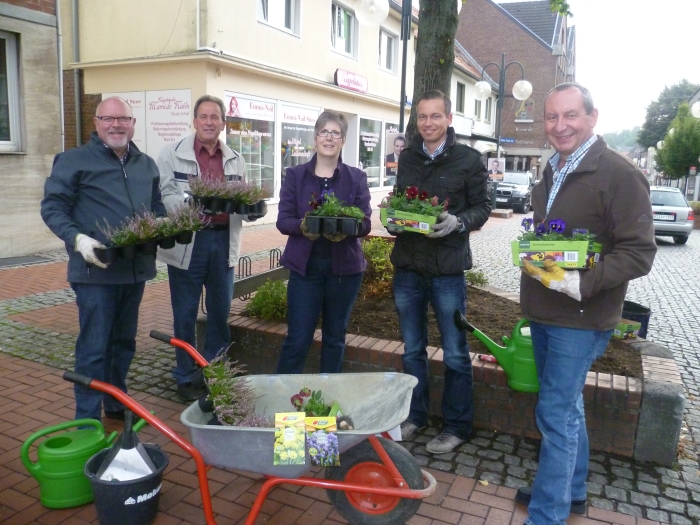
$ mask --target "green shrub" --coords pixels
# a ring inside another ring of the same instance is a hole
[[[250,316],[264,319],[270,321],[287,321],[287,287],[283,281],[268,281],[259,287],[247,307],[247,311]]]
[[[696,214],[700,213],[700,201],[690,201],[689,204]]]
[[[469,270],[465,272],[466,281],[469,285],[479,287],[488,285],[489,282],[487,277],[482,270]]]
[[[393,247],[393,243],[380,237],[362,240],[362,247],[365,258],[367,262],[367,267],[364,275],[362,287],[362,294],[370,296],[379,296],[390,293],[394,270],[392,263],[390,261],[390,255]]]

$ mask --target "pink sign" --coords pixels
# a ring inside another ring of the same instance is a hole
[[[335,84],[340,87],[363,93],[368,92],[368,81],[366,77],[341,69],[336,69],[334,77]]]

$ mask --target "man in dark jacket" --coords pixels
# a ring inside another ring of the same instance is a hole
[[[542,436],[537,474],[533,486],[519,489],[515,498],[519,503],[528,504],[527,525],[564,525],[569,513],[584,514],[586,507],[586,486],[589,452],[582,393],[591,363],[604,353],[613,329],[619,321],[629,280],[648,274],[651,269],[656,250],[648,182],[639,169],[626,158],[608,147],[603,139],[593,134],[598,114],[589,91],[579,84],[567,83],[554,87],[544,100],[544,133],[556,152],[544,168],[542,181],[531,191],[535,224],[561,219],[565,222],[565,235],[569,236],[575,228],[588,230],[603,247],[600,260],[590,269],[566,271],[548,260],[543,269],[526,263],[521,279],[520,303],[523,315],[529,319],[535,360],[540,387],[535,413],[537,424]]]
[[[76,295],[80,328],[75,350],[75,372],[106,382],[127,393],[126,378],[134,354],[139,309],[146,281],[156,276],[155,256],[138,254],[132,259],[118,259],[108,265],[99,260],[96,250],[104,247],[107,240],[102,228],[116,228],[136,214],[149,211],[166,216],[159,189],[159,172],[153,159],[140,152],[132,142],[135,121],[130,105],[118,97],[110,97],[99,103],[94,119],[95,129],[88,144],[59,154],[55,157],[52,171],[45,183],[45,195],[41,205],[41,215],[48,227],[64,241],[69,256],[68,280]],[[124,419],[124,407],[112,397],[79,385],[75,385],[76,419],[89,418],[100,420],[103,405],[107,417]]]
[[[473,415],[471,362],[465,333],[456,327],[453,321],[454,310],[466,311],[466,285],[464,271],[472,267],[469,232],[483,226],[490,214],[490,200],[487,194],[487,172],[477,151],[456,141],[449,98],[438,90],[423,93],[417,104],[418,133],[400,155],[397,181],[398,191],[402,193],[411,185],[432,197],[437,195],[439,202],[448,201],[447,210],[441,213],[430,234],[408,232],[397,234],[391,260],[396,269],[393,287],[405,349],[402,360],[404,371],[418,378],[418,384],[413,391],[409,416],[401,426],[402,439],[407,439],[427,424],[429,401],[427,343],[427,313],[428,301],[433,305],[441,335],[444,367],[444,392],[442,401],[443,431],[426,445],[430,453],[447,453],[468,439],[472,431]]]

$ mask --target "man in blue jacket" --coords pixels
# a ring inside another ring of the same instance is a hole
[[[155,255],[138,254],[132,259],[118,259],[110,264],[101,263],[95,250],[102,248],[107,240],[102,228],[119,226],[136,214],[150,211],[165,217],[165,207],[161,201],[158,170],[154,161],[132,143],[135,122],[130,105],[119,97],[110,97],[98,104],[94,122],[96,130],[87,144],[57,155],[50,175],[45,182],[45,195],[41,205],[41,215],[48,227],[64,241],[69,256],[68,280],[76,295],[80,329],[75,348],[75,372],[106,382],[127,393],[126,377],[135,352],[139,308],[146,281],[155,277]],[[76,419],[89,418],[100,420],[103,404],[106,417],[124,419],[124,407],[112,397],[79,385],[75,385]]]

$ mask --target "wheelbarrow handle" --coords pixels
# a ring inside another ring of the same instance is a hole
[[[206,367],[209,363],[195,348],[186,342],[164,333],[154,330],[150,332],[150,337],[167,343],[175,347],[186,351],[195,361],[200,367]]]

